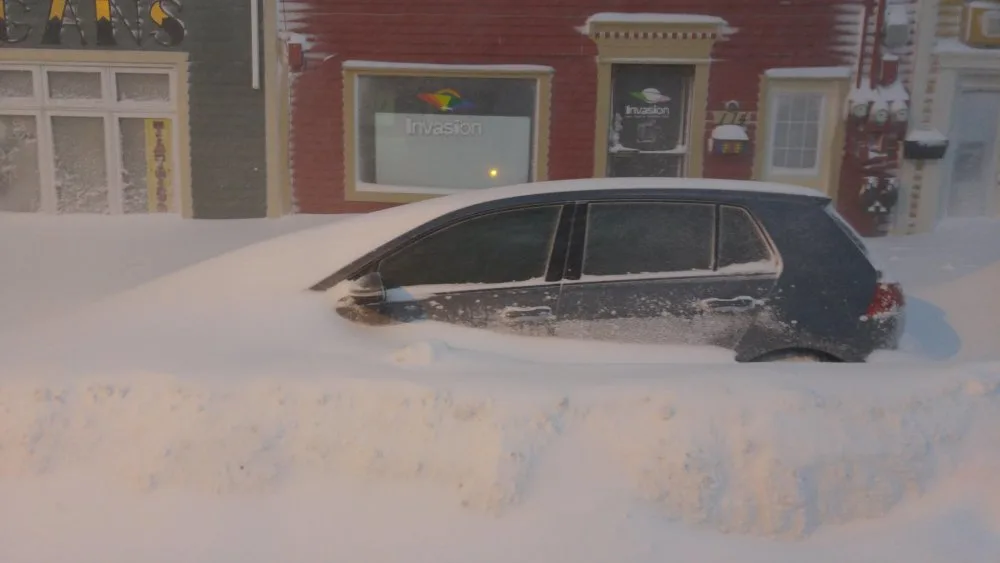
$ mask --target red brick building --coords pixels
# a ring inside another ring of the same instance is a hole
[[[857,198],[871,159],[856,136],[867,136],[867,119],[851,124],[849,110],[861,71],[867,84],[869,58],[881,56],[875,40],[886,0],[699,0],[578,0],[574,2],[502,0],[280,0],[278,30],[287,46],[290,184],[296,211],[307,213],[363,212],[406,201],[492,185],[530,181],[609,176],[678,176],[773,180],[815,187],[835,197],[838,205],[861,230],[872,231],[872,222]],[[895,162],[895,136],[878,135],[884,163]]]

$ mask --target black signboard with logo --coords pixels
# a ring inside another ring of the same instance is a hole
[[[680,176],[683,172],[684,149],[688,101],[693,75],[693,67],[677,65],[624,64],[612,66],[612,98],[609,137],[608,175],[614,177],[634,176],[639,177]]]

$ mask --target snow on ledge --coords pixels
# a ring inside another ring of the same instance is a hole
[[[347,60],[342,63],[343,69],[364,70],[417,70],[440,71],[484,71],[538,73],[554,73],[554,68],[550,66],[523,64],[498,64],[494,65],[460,64],[412,63],[360,60]]]
[[[661,24],[695,24],[725,26],[727,22],[720,17],[708,15],[675,13],[632,13],[604,12],[594,14],[587,19],[587,24],[596,23],[638,23]]]
[[[749,141],[749,138],[744,128],[738,125],[732,124],[728,124],[726,125],[721,125],[714,128],[711,135],[712,139],[723,141]]]
[[[727,22],[722,18],[715,16],[696,14],[670,13],[635,13],[603,12],[591,15],[583,26],[576,29],[581,33],[588,35],[592,33],[592,25],[596,23],[617,24],[658,24],[699,25],[710,25],[722,28],[725,35],[734,31],[729,28]]]
[[[913,130],[909,132],[905,140],[918,143],[925,146],[939,146],[946,145],[948,141],[947,137],[937,130],[937,129],[930,129]]]
[[[850,78],[853,74],[853,68],[846,66],[837,66],[835,67],[800,67],[778,68],[769,69],[765,71],[765,75],[770,78],[793,79],[831,79]]]

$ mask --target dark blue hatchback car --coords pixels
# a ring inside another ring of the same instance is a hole
[[[312,290],[342,289],[336,310],[348,320],[370,324],[432,320],[511,333],[643,343],[716,345],[734,350],[738,361],[808,360],[862,362],[875,350],[897,348],[904,321],[904,296],[899,284],[886,280],[873,263],[861,238],[837,215],[828,197],[807,188],[760,182],[649,178],[558,181],[488,189],[474,195],[440,197],[442,213],[377,247],[315,285]]]

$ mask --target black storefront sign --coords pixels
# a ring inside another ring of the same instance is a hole
[[[684,154],[677,149],[684,149],[688,105],[694,67],[681,65],[617,64],[612,67],[612,97],[609,138],[608,177],[675,177],[683,174]]]

